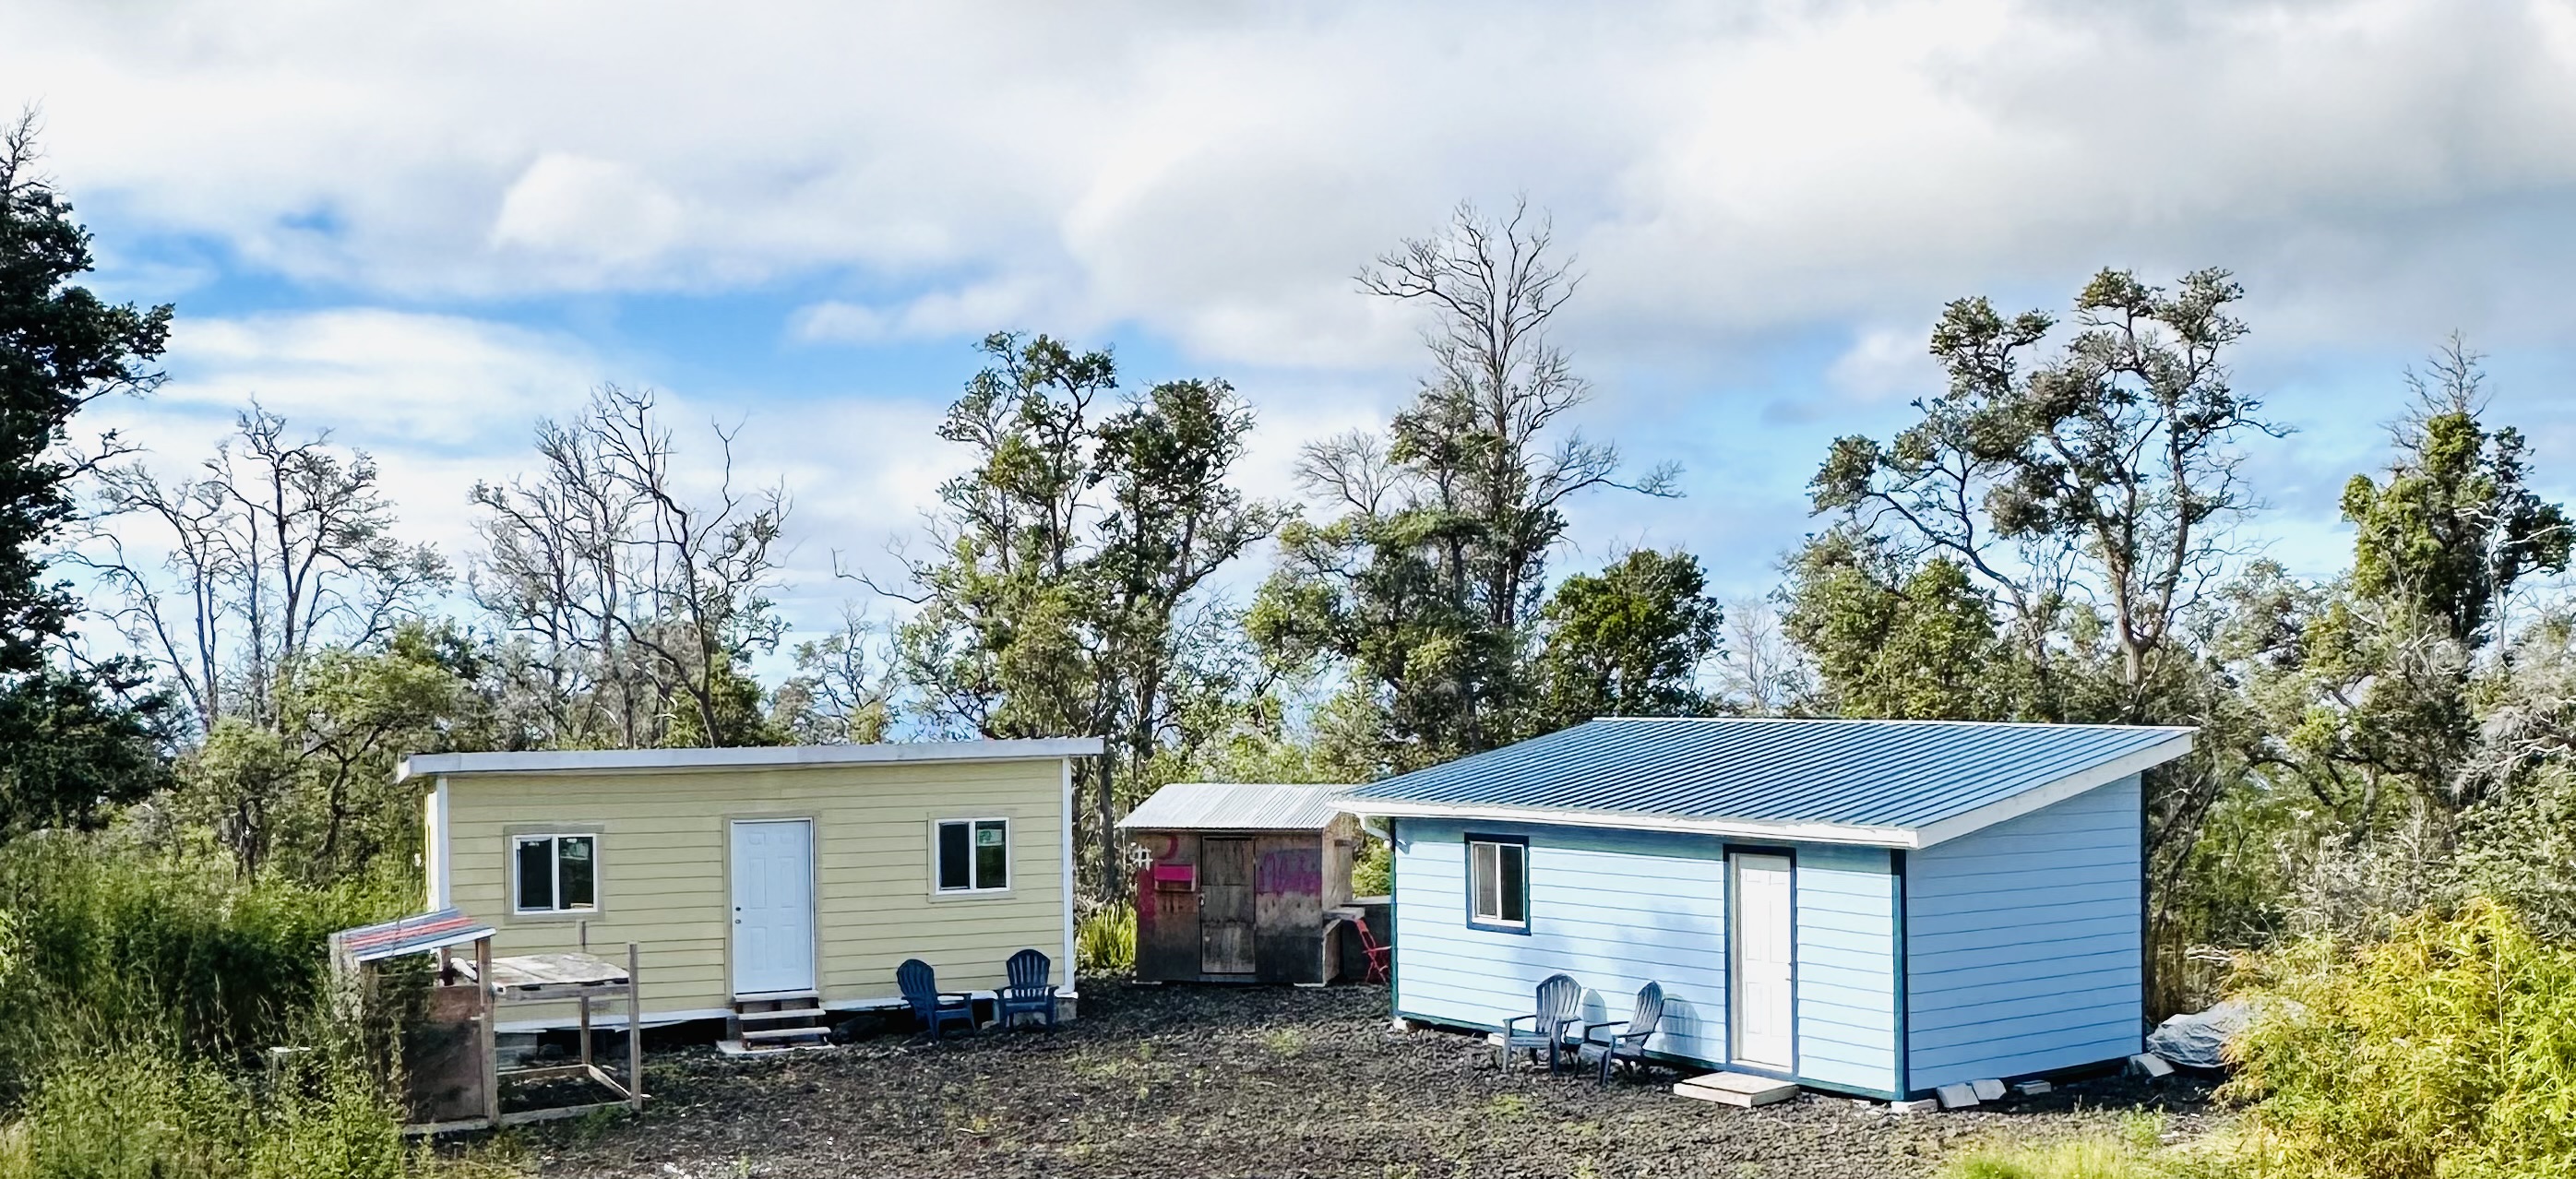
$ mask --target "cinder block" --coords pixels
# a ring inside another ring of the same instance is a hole
[[[1890,1113],[1906,1114],[1929,1113],[1939,1108],[1939,1102],[1934,1098],[1923,1098],[1914,1100],[1890,1102],[1887,1107]]]
[[[2025,1097],[2043,1095],[2053,1091],[2053,1085],[2047,1080],[2034,1079],[2021,1082],[2013,1086],[2014,1091]]]
[[[1981,1079],[1970,1082],[1970,1086],[1980,1102],[2001,1100],[2006,1092],[2006,1087],[2000,1079]]]
[[[1967,1083],[1940,1086],[1935,1093],[1941,1106],[1946,1109],[1956,1109],[1976,1107],[1980,1102],[1973,1087]]]
[[[2171,1075],[2174,1071],[2173,1066],[2157,1054],[2150,1052],[2136,1055],[2129,1058],[2129,1064],[2132,1070],[2150,1078],[2160,1078]]]

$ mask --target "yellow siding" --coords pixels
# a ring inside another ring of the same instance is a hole
[[[892,1000],[896,964],[915,956],[933,964],[944,989],[988,989],[1002,983],[1005,958],[1034,946],[1056,960],[1059,981],[1066,971],[1067,907],[1063,884],[1063,762],[1043,760],[581,774],[446,775],[449,902],[497,927],[496,955],[575,950],[580,932],[572,919],[513,916],[507,901],[509,833],[549,827],[598,831],[599,915],[587,922],[592,952],[615,955],[630,941],[640,943],[646,1013],[724,1009],[730,1004],[728,819],[807,818],[813,819],[818,981],[825,1003]],[[997,896],[933,897],[930,825],[940,819],[1011,818],[1010,892]]]

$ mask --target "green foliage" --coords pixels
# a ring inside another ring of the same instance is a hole
[[[2356,944],[2328,936],[2310,938],[2250,964],[2241,991],[2258,1008],[2256,1023],[2231,1050],[2241,1064],[2229,1092],[2257,1103],[2247,1111],[2242,1173],[2324,1179],[2468,1179],[2576,1176],[2576,947],[2537,940],[2506,908],[2480,898],[2450,917],[2429,912],[2399,921],[2386,941]]]
[[[1165,768],[1185,763],[1238,683],[1226,652],[1232,618],[1200,591],[1203,583],[1273,527],[1275,509],[1248,499],[1230,482],[1254,421],[1246,404],[1221,380],[1183,380],[1157,384],[1110,413],[1102,403],[1117,387],[1116,363],[1106,351],[1080,352],[1053,338],[1000,333],[982,341],[987,367],[976,375],[941,424],[941,437],[972,448],[976,466],[941,487],[940,554],[906,569],[920,607],[896,634],[896,664],[917,693],[917,711],[936,729],[995,738],[1095,734],[1108,737],[1116,773],[1086,763],[1080,770],[1087,838],[1079,845],[1097,898],[1116,894],[1115,834],[1104,821]]]
[[[2489,632],[2497,607],[2517,582],[2533,572],[2565,572],[2576,533],[2561,507],[2544,501],[2529,487],[2528,442],[2512,427],[2490,431],[2479,419],[2482,378],[2477,359],[2456,336],[2433,358],[2431,378],[2409,373],[2418,401],[2416,416],[2400,429],[2398,458],[2382,481],[2356,474],[2342,493],[2342,514],[2356,529],[2353,581],[2361,594],[2403,601],[2441,620],[2449,638],[2474,644]]]
[[[2205,1175],[2213,1179],[2228,1172],[2209,1159],[2165,1149],[2159,1146],[2162,1118],[2144,1113],[2126,1118],[2117,1131],[2096,1131],[2040,1141],[1979,1146],[1946,1161],[1939,1173],[1940,1179],[2193,1179]]]
[[[224,861],[204,856],[161,857],[105,837],[38,837],[0,847],[0,1063],[0,1093],[16,1089],[49,1062],[103,1043],[150,1041],[193,1055],[225,1060],[286,1039],[294,1020],[312,1008],[323,982],[325,938],[330,931],[384,918],[403,907],[409,897],[358,883],[317,890],[275,877],[242,878]]]
[[[1129,974],[1134,970],[1137,944],[1137,915],[1132,905],[1123,902],[1098,907],[1087,913],[1076,924],[1076,958],[1079,969],[1086,974]]]
[[[169,706],[166,698],[147,698],[139,708],[121,702],[91,679],[48,669],[18,679],[0,677],[0,773],[0,842],[41,828],[90,829],[103,825],[113,808],[139,801],[168,784],[171,775],[159,722]]]
[[[1948,559],[1905,560],[1880,537],[1836,528],[1811,538],[1791,567],[1782,629],[1814,660],[1824,698],[1814,704],[1843,716],[1930,719],[2010,719],[2020,712],[2016,655],[1999,635],[1990,595],[1973,584],[1962,566]]]
[[[70,483],[80,468],[62,452],[72,418],[90,402],[112,393],[149,391],[163,378],[148,366],[164,352],[172,309],[109,304],[71,281],[93,267],[89,234],[72,219],[72,206],[37,172],[33,117],[28,114],[0,135],[0,679],[36,671],[43,643],[64,633],[73,604],[63,588],[46,580],[43,550],[73,513]]]
[[[362,1061],[346,1053],[313,1052],[288,1055],[257,1079],[236,1074],[205,1058],[178,1054],[146,1041],[67,1058],[47,1071],[14,1124],[0,1131],[0,1179],[150,1179],[179,1175],[212,1179],[391,1179],[434,1169],[434,1158],[407,1149],[399,1131],[401,1113]]]
[[[1545,637],[1536,663],[1541,688],[1540,715],[1530,727],[1538,732],[1605,715],[1693,715],[1707,711],[1709,702],[1696,683],[1698,672],[1717,651],[1723,614],[1718,602],[1705,594],[1705,579],[1696,556],[1637,549],[1597,574],[1574,574],[1559,584],[1539,614]]]
[[[1353,858],[1352,887],[1353,895],[1360,897],[1382,897],[1391,895],[1393,854],[1391,845],[1383,840],[1370,837],[1363,840]]]

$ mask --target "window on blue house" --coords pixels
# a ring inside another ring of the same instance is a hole
[[[1468,863],[1471,925],[1525,931],[1528,925],[1527,845],[1525,841],[1469,838]]]

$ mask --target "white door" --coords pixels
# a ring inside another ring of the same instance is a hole
[[[1784,1072],[1794,1065],[1793,1018],[1794,929],[1791,858],[1777,855],[1744,854],[1732,857],[1730,921],[1731,1016],[1732,1060],[1736,1063]]]
[[[731,824],[733,989],[737,995],[814,989],[814,935],[810,820],[737,821]]]

